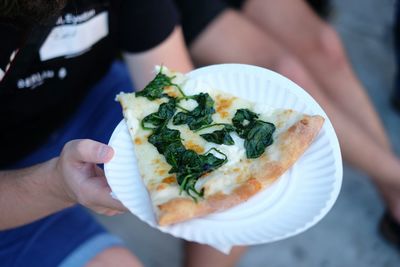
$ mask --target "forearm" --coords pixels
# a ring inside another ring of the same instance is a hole
[[[57,159],[55,159],[27,168],[18,170],[0,171],[0,230],[16,227],[29,223],[70,206],[72,205],[72,202],[67,201],[64,194],[61,180],[55,174],[56,163]]]
[[[145,52],[133,54],[125,53],[124,58],[129,68],[133,80],[137,89],[142,89],[154,76],[154,65],[164,65],[173,70],[184,72],[190,71],[193,67],[183,39],[181,28],[178,25],[166,40],[157,46]]]

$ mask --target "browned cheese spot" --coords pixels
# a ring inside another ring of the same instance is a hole
[[[163,175],[165,175],[167,171],[165,170],[169,169],[169,165],[165,162],[164,162],[161,160],[157,158],[152,161],[158,170],[158,174]]]
[[[161,99],[156,99],[153,101],[159,105],[161,105],[163,102],[163,100]]]
[[[284,110],[283,114],[285,115],[289,115],[293,113],[294,111],[291,109],[286,109],[288,110]]]
[[[234,97],[230,98],[224,98],[220,96],[222,95],[217,95],[216,98],[216,112],[220,114],[221,118],[224,118],[228,116],[229,114],[228,110],[231,106],[233,102],[235,99]]]
[[[159,159],[154,159],[153,161],[154,165],[157,165],[157,168],[161,171],[159,172],[163,172],[165,174],[163,170],[164,170],[168,169],[169,165],[165,162]]]
[[[162,183],[160,184],[156,187],[157,192],[158,191],[160,191],[166,188],[167,188],[167,184],[163,183]]]
[[[176,97],[180,96],[178,94],[177,88],[174,86],[167,86],[169,87],[165,87],[164,90],[164,91],[168,96],[172,97]]]
[[[161,176],[166,174],[167,172],[167,170],[163,169],[159,169],[158,172],[159,176],[160,174]]]
[[[162,180],[162,182],[167,184],[171,184],[176,182],[176,178],[173,176],[169,176],[165,178]]]
[[[138,145],[142,144],[142,141],[140,137],[136,137],[134,141],[136,145]]]
[[[185,142],[185,147],[188,149],[190,149],[196,152],[197,153],[202,153],[204,152],[204,148],[201,146],[189,140],[190,141]]]
[[[305,119],[303,119],[299,121],[301,122],[301,123],[306,126],[309,124],[309,120]]]

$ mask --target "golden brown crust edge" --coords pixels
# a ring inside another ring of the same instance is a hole
[[[236,189],[232,194],[228,195],[221,193],[217,193],[200,202],[196,203],[192,200],[187,198],[179,198],[171,200],[159,206],[160,214],[158,223],[162,226],[176,223],[188,220],[189,219],[212,213],[212,212],[225,210],[243,202],[261,190],[262,186],[260,182],[253,178],[247,181]]]
[[[257,172],[239,187],[235,189],[233,193],[228,195],[221,193],[215,194],[200,202],[196,203],[192,199],[180,198],[171,200],[159,206],[159,216],[158,223],[162,226],[176,223],[215,212],[224,210],[246,201],[262,189],[266,187],[279,177],[294,164],[310,145],[319,132],[324,122],[324,118],[318,115],[312,116],[304,115],[302,119],[297,122],[281,135],[278,141],[278,145],[281,153],[281,161],[264,160],[262,165],[257,168]],[[258,160],[256,164],[261,164]]]
[[[279,177],[295,163],[302,155],[311,144],[321,129],[325,119],[321,116],[317,115],[312,116],[304,115],[303,118],[293,125],[281,135],[278,141],[278,145],[280,153],[280,161],[264,161],[263,163],[262,172],[258,172],[255,177],[263,183],[267,185]]]

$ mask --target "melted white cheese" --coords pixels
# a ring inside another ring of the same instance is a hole
[[[221,169],[203,178],[199,179],[196,185],[196,189],[200,190],[200,189],[204,188],[205,189],[204,193],[205,197],[218,193],[222,193],[227,194],[231,193],[233,190],[239,186],[236,181],[239,174],[233,172],[225,173],[221,173]]]
[[[179,106],[180,106],[185,109],[191,111],[197,107],[198,105],[198,104],[195,100],[191,99],[186,99],[188,100],[183,100],[179,102]]]
[[[147,115],[157,111],[160,104],[168,101],[167,99],[151,101],[143,97],[136,97],[132,94],[122,94],[117,97],[125,108],[124,113],[127,119],[130,132],[135,143],[135,150],[141,175],[148,188],[160,184],[165,185],[157,191],[153,187],[150,191],[155,207],[177,197],[189,197],[185,192],[179,193],[179,187],[177,183],[163,183],[163,179],[172,175],[167,173],[170,167],[166,162],[164,156],[158,153],[157,149],[146,140],[152,132],[141,128],[139,122]],[[228,159],[227,163],[216,170],[200,178],[195,186],[198,191],[204,188],[206,197],[219,192],[228,194],[238,187],[246,175],[248,165],[243,140],[235,133],[230,133],[236,145],[231,146],[214,144],[205,141],[199,134],[212,132],[223,127],[216,127],[208,128],[196,133],[190,130],[187,125],[174,125],[169,121],[168,128],[180,130],[183,143],[187,149],[192,149],[201,154],[214,147],[226,155]],[[163,67],[163,72],[169,75],[176,75],[178,81],[183,83],[184,92],[189,95],[185,88],[190,87],[190,94],[194,94],[200,91],[209,93],[215,102],[216,112],[213,117],[214,122],[230,123],[238,108],[247,108],[259,114],[260,119],[274,123],[277,128],[274,134],[274,139],[278,138],[279,134],[287,129],[301,118],[299,113],[274,109],[263,104],[255,104],[246,100],[237,98],[223,92],[214,89],[205,83],[186,81],[184,76],[174,73]],[[270,159],[279,160],[280,154],[276,141],[265,150]],[[195,101],[189,100],[178,103],[184,108],[190,110],[194,109],[197,105]],[[212,152],[216,156],[221,158],[220,154]]]
[[[140,127],[138,119],[129,112],[128,111],[126,116],[127,118],[127,124],[128,128],[133,136],[135,136],[137,131],[139,128]]]
[[[263,116],[267,116],[275,111],[274,110],[272,107],[271,107],[263,103],[256,103],[254,106],[254,107],[253,111],[258,114],[263,114]]]
[[[160,205],[167,202],[171,199],[171,195],[173,197],[175,197],[179,195],[179,187],[177,186],[169,186],[165,188],[166,189],[155,191],[151,191],[151,193],[150,194],[153,201],[153,204],[156,208],[159,204]]]
[[[217,170],[225,171],[230,169],[235,165],[240,162],[240,160],[244,159],[246,158],[245,154],[244,141],[239,137],[238,137],[236,133],[231,133],[231,136],[235,143],[234,145],[223,145],[225,144],[220,145],[212,143],[206,143],[205,150],[208,151],[213,148],[215,148],[219,151],[226,155],[228,159],[227,163],[226,163]],[[221,158],[223,157],[217,152],[212,150],[211,153],[213,153],[216,157]]]

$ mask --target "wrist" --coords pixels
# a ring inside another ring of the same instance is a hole
[[[64,180],[64,177],[58,165],[59,157],[57,157],[52,159],[47,162],[48,166],[47,176],[46,176],[51,196],[58,201],[66,208],[71,206],[77,203],[73,197]]]

